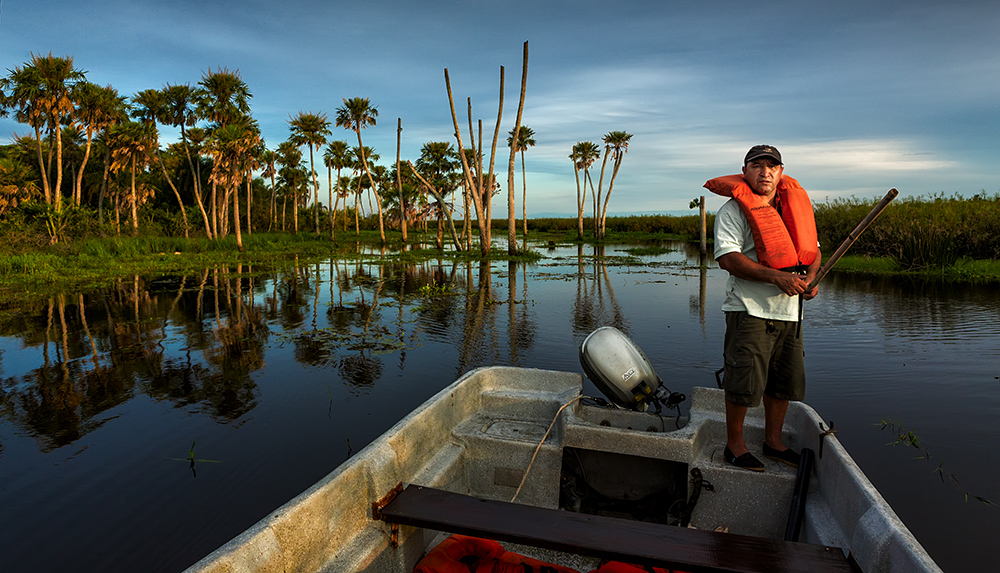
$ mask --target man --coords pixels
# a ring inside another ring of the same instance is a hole
[[[730,274],[723,309],[726,314],[724,379],[727,443],[724,452],[726,461],[746,470],[763,471],[765,466],[750,451],[742,435],[747,407],[757,407],[763,398],[765,417],[764,456],[797,467],[800,455],[782,443],[781,433],[789,400],[802,400],[804,396],[804,355],[800,327],[801,299],[809,300],[816,296],[817,290],[807,288],[821,266],[811,202],[794,179],[783,175],[783,164],[779,151],[768,144],[752,147],[745,157],[742,174],[710,180],[705,186],[712,191],[733,197],[717,212],[714,232],[716,261]]]

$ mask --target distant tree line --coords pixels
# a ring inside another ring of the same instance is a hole
[[[443,246],[446,228],[456,249],[473,249],[473,223],[479,226],[479,247],[488,254],[491,240],[490,225],[492,198],[501,191],[494,168],[503,105],[503,67],[497,125],[489,155],[483,152],[482,121],[475,136],[470,99],[468,133],[464,139],[453,108],[456,142],[434,141],[424,143],[416,161],[400,159],[398,136],[395,163],[379,164],[380,153],[363,143],[363,131],[377,122],[379,109],[364,97],[344,98],[330,120],[324,112],[299,112],[289,117],[289,138],[268,147],[251,112],[252,91],[237,72],[223,68],[206,70],[197,84],[171,84],[125,96],[112,86],[94,85],[71,58],[32,53],[30,60],[0,76],[0,112],[31,129],[0,148],[0,221],[10,234],[42,227],[41,237],[50,244],[92,235],[148,233],[214,239],[232,236],[241,250],[243,235],[265,230],[298,233],[303,229],[335,239],[339,228],[360,233],[363,223],[376,224],[384,243],[386,226],[400,229],[405,243],[407,227],[420,226],[426,231],[430,221],[437,221],[437,242]],[[516,125],[508,134],[508,220],[510,249],[516,249],[514,174],[515,155],[521,153],[522,234],[528,234],[525,152],[536,144],[534,129],[521,123],[527,70],[527,42]],[[611,131],[605,138],[604,162],[595,197],[595,235],[602,238],[608,200],[631,134]],[[591,164],[599,155],[578,154],[574,146],[574,169],[584,173],[584,203]],[[162,128],[176,129],[180,139],[165,146],[161,141]],[[357,144],[332,137],[333,126],[352,132]],[[601,202],[604,171],[612,158],[608,189]],[[326,166],[327,197],[319,197],[322,166]],[[456,226],[452,213],[461,211],[462,221]],[[444,70],[449,99],[452,87]]]

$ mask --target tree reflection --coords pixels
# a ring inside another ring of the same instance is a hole
[[[163,277],[149,281],[137,276],[120,279],[114,287],[77,295],[60,295],[23,308],[0,324],[1,335],[18,338],[24,348],[40,350],[41,365],[22,374],[0,380],[0,414],[37,441],[41,450],[48,451],[69,444],[111,420],[108,411],[142,394],[182,406],[201,404],[205,411],[222,422],[234,421],[253,408],[257,388],[249,374],[263,367],[263,352],[268,336],[263,309],[247,301],[242,270],[214,269],[193,277]],[[208,290],[215,304],[206,314],[204,300]],[[188,283],[200,283],[196,289],[187,289]]]
[[[88,293],[58,296],[29,305],[0,321],[0,335],[18,338],[23,347],[37,353],[39,364],[32,370],[0,380],[0,415],[37,440],[44,451],[69,444],[111,419],[110,410],[140,395],[206,414],[223,424],[241,419],[257,405],[259,389],[254,374],[264,369],[273,327],[292,347],[294,360],[308,367],[332,369],[352,394],[367,394],[385,375],[386,355],[398,354],[399,369],[405,368],[407,349],[427,343],[451,346],[457,374],[485,364],[523,364],[535,343],[537,328],[530,303],[527,266],[510,262],[496,279],[490,261],[449,261],[434,259],[411,263],[364,256],[306,265],[294,260],[285,267],[265,273],[241,266],[209,268],[186,276],[124,277],[113,286]],[[596,265],[588,284],[607,283],[607,272]],[[608,320],[619,325],[617,307],[611,304]],[[507,278],[506,293],[493,283]]]
[[[577,254],[578,260],[576,279],[576,295],[572,310],[571,321],[574,335],[581,337],[602,326],[612,326],[627,334],[629,333],[630,324],[616,298],[609,274],[603,245],[595,245],[589,268],[583,245],[579,245]]]

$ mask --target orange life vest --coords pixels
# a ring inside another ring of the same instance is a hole
[[[736,199],[751,227],[758,262],[771,268],[780,269],[802,265],[807,266],[814,262],[818,253],[817,234],[811,201],[804,190],[794,178],[783,175],[777,186],[777,197],[782,209],[781,213],[753,191],[742,175],[736,174],[708,180],[704,187],[717,194]]]
[[[433,548],[415,567],[414,573],[580,573],[577,570],[548,563],[507,551],[496,541],[460,535],[452,535]]]

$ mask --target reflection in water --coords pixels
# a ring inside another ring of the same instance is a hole
[[[219,421],[233,421],[253,408],[256,385],[250,375],[263,367],[263,352],[269,333],[263,308],[249,303],[244,289],[253,290],[253,282],[238,268],[206,270],[201,277],[169,277],[148,281],[137,276],[119,282],[115,287],[69,297],[61,295],[21,310],[16,318],[3,324],[3,334],[19,338],[24,348],[41,347],[42,364],[24,374],[1,381],[3,410],[14,425],[37,438],[43,452],[71,443],[107,422],[106,412],[142,394],[155,399],[170,400],[181,406],[196,404]],[[212,291],[209,311],[205,308],[206,289]],[[198,286],[190,290],[187,284],[196,282]]]
[[[618,303],[608,272],[608,267],[604,245],[595,246],[591,257],[584,256],[584,245],[579,245],[578,250],[578,262],[576,279],[576,295],[572,315],[573,332],[578,336],[584,336],[601,326],[612,326],[629,335],[629,322]]]
[[[473,367],[500,364],[577,371],[578,343],[594,329],[609,324],[636,338],[673,389],[684,392],[692,385],[714,386],[724,327],[719,310],[726,275],[693,247],[656,244],[638,254],[613,247],[554,246],[536,263],[429,260],[413,263],[380,258],[381,249],[359,246],[357,256],[320,262],[291,261],[281,268],[215,267],[185,276],[123,278],[114,287],[41,299],[0,319],[0,499],[19,519],[15,533],[0,528],[0,554],[18,550],[13,569],[35,567],[40,545],[71,545],[88,570],[96,570],[127,553],[132,570],[181,570],[320,478],[433,393]],[[946,432],[959,423],[986,437],[996,434],[985,404],[996,404],[999,301],[995,289],[833,276],[823,282],[824,293],[807,310],[811,402],[817,403],[861,462],[885,465],[885,437],[872,425],[885,415],[919,423],[921,438],[949,445],[948,472],[961,476],[969,491],[1000,499],[993,486],[975,482],[978,470],[961,466],[960,448],[932,433],[931,421],[954,402]],[[176,486],[175,473],[161,469],[165,464],[197,470],[199,490]],[[56,535],[43,517],[54,513],[70,524]],[[167,564],[161,549],[169,544],[189,551]],[[120,454],[116,447],[138,429],[145,432]],[[864,469],[876,478],[895,469],[872,464]],[[127,527],[130,548],[100,540],[119,539]],[[97,527],[86,520],[94,513],[109,524]],[[941,378],[948,377],[949,393],[937,395]],[[867,430],[875,433],[874,445],[865,450]],[[129,521],[137,506],[150,514]],[[932,401],[933,416],[916,407]],[[923,535],[925,545],[945,533]],[[35,569],[60,570],[59,562]],[[113,487],[102,483],[124,475]],[[116,490],[131,486],[130,498]]]

